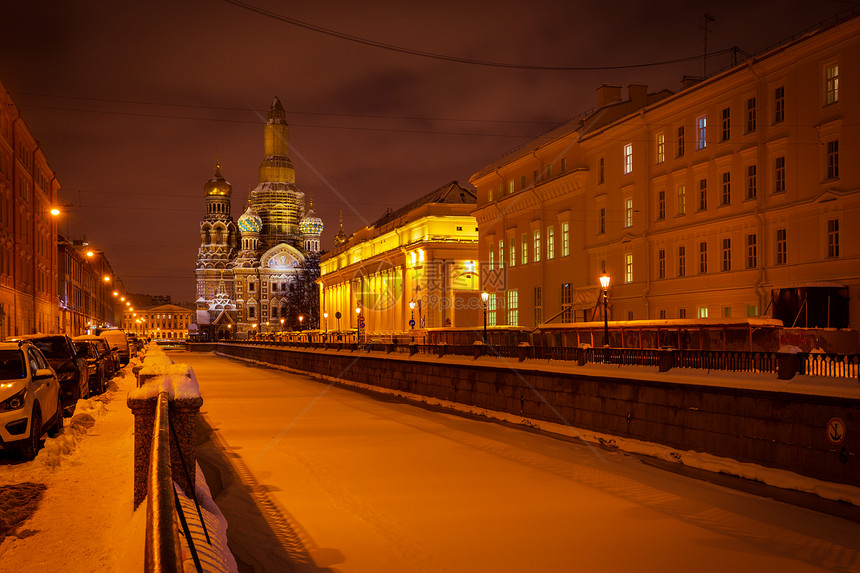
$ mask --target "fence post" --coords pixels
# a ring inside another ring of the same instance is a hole
[[[658,352],[658,372],[666,372],[675,366],[675,352],[674,348],[661,348]]]

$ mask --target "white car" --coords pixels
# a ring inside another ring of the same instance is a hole
[[[41,439],[47,427],[50,436],[58,435],[63,427],[63,409],[60,399],[60,385],[56,374],[39,349],[28,341],[0,343],[0,449],[13,451],[28,459],[35,457],[41,444]]]

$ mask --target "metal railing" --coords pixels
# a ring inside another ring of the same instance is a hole
[[[410,343],[406,341],[358,343],[274,341],[230,341],[235,344],[305,349],[318,349],[353,352],[374,350],[388,353],[433,355],[438,356],[450,355],[471,356],[475,358],[486,356],[515,359],[520,361],[533,360],[574,361],[581,365],[588,363],[642,366],[660,366],[662,370],[673,368],[688,368],[724,371],[760,373],[778,373],[780,353],[772,351],[748,351],[683,349],[633,349],[602,347],[576,347],[519,345],[515,346],[472,344],[465,345]],[[860,354],[846,354],[799,353],[799,364],[796,373],[817,376],[854,378],[860,382]]]

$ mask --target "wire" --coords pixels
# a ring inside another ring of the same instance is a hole
[[[227,3],[257,14],[302,28],[337,38],[398,53],[457,63],[490,67],[527,70],[554,71],[593,71],[627,69],[649,67],[688,62],[730,53],[732,49],[726,49],[700,55],[661,61],[644,63],[609,66],[555,66],[516,64],[463,58],[422,51],[368,39],[340,32],[312,24],[282,15],[239,0],[221,0]]]

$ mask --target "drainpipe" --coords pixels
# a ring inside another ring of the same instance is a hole
[[[647,184],[645,192],[645,205],[641,212],[644,214],[644,222],[642,236],[645,249],[646,264],[645,285],[642,295],[646,319],[651,319],[650,308],[650,299],[649,299],[652,269],[650,240],[648,236],[648,229],[651,222],[650,213],[651,169],[651,161],[650,136],[644,109],[640,109],[639,115],[645,129],[646,137],[645,145],[646,175],[645,180]]]

